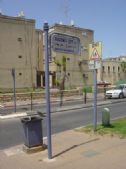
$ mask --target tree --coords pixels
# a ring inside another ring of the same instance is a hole
[[[65,87],[66,73],[66,56],[62,56],[61,62],[58,60],[54,60],[54,62],[58,67],[60,71],[61,72],[60,77],[58,84],[59,84],[60,98],[60,105],[61,107],[63,103],[62,99],[63,101],[63,96]]]
[[[121,62],[121,67],[123,72],[126,73],[126,61],[122,61],[124,62]]]
[[[126,61],[122,61],[124,62],[121,62],[121,67],[123,74],[124,72],[124,76],[126,79]]]

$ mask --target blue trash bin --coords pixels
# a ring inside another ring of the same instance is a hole
[[[30,117],[22,118],[21,121],[23,125],[24,133],[24,142],[25,146],[29,147],[29,148],[37,146],[39,146],[43,145],[43,141],[42,126],[42,118],[41,118],[37,116],[32,116],[34,117]]]

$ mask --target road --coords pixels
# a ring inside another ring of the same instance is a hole
[[[45,112],[46,108],[46,104],[44,103],[40,103],[40,100],[37,104],[37,102],[32,105],[32,110],[34,111],[38,111]],[[71,100],[63,101],[63,106],[68,106],[78,104],[84,104],[84,99],[80,98],[80,99]],[[17,105],[17,107],[16,111],[19,112],[23,112],[30,111],[31,109],[31,105],[29,104],[25,104],[27,105]],[[11,107],[0,108],[0,114],[4,114],[13,113],[14,111],[14,110],[13,106],[9,106]],[[51,102],[51,107],[52,109],[56,107],[59,107],[60,102],[58,101],[54,101],[56,102]],[[93,99],[89,98],[87,99],[87,103],[89,103],[93,101],[91,100]],[[97,98],[97,100],[104,100],[104,98]]]
[[[32,110],[35,111],[40,111],[45,112],[46,108],[46,104],[44,103],[36,103],[32,105]],[[17,112],[23,112],[30,111],[31,109],[31,105],[29,104],[27,105],[18,105],[17,108]],[[71,100],[63,102],[63,106],[65,106],[72,105],[76,103],[77,104],[82,104],[85,102],[81,99],[77,100]],[[9,113],[13,113],[14,112],[14,108],[11,106],[9,107],[7,107],[3,109],[0,109],[0,114],[5,114],[9,112]],[[59,107],[59,102],[52,102],[51,104],[51,108],[58,107]],[[89,103],[89,100],[88,101]]]
[[[87,124],[92,123],[93,119],[93,108],[86,108],[82,109],[66,111],[62,112],[52,113],[52,134],[75,128],[86,125]],[[18,144],[22,144],[23,142],[23,130],[22,125],[19,118],[18,120],[17,118],[15,119],[1,120],[0,123],[0,149],[4,149],[15,145]],[[98,107],[98,120],[100,123],[101,119],[101,114],[103,107],[107,107],[110,109],[111,115],[111,119],[119,117],[126,116],[126,110],[125,112],[126,106],[125,102],[120,102],[122,103],[119,103],[103,106]],[[43,122],[43,136],[46,136],[46,119],[44,119]]]

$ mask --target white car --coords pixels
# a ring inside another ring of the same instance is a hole
[[[126,84],[120,84],[120,85],[111,90],[106,91],[106,98],[121,98],[119,99],[126,97]]]

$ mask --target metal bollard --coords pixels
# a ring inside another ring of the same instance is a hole
[[[110,126],[110,110],[108,108],[104,108],[102,112],[102,125],[105,126],[105,127]]]

